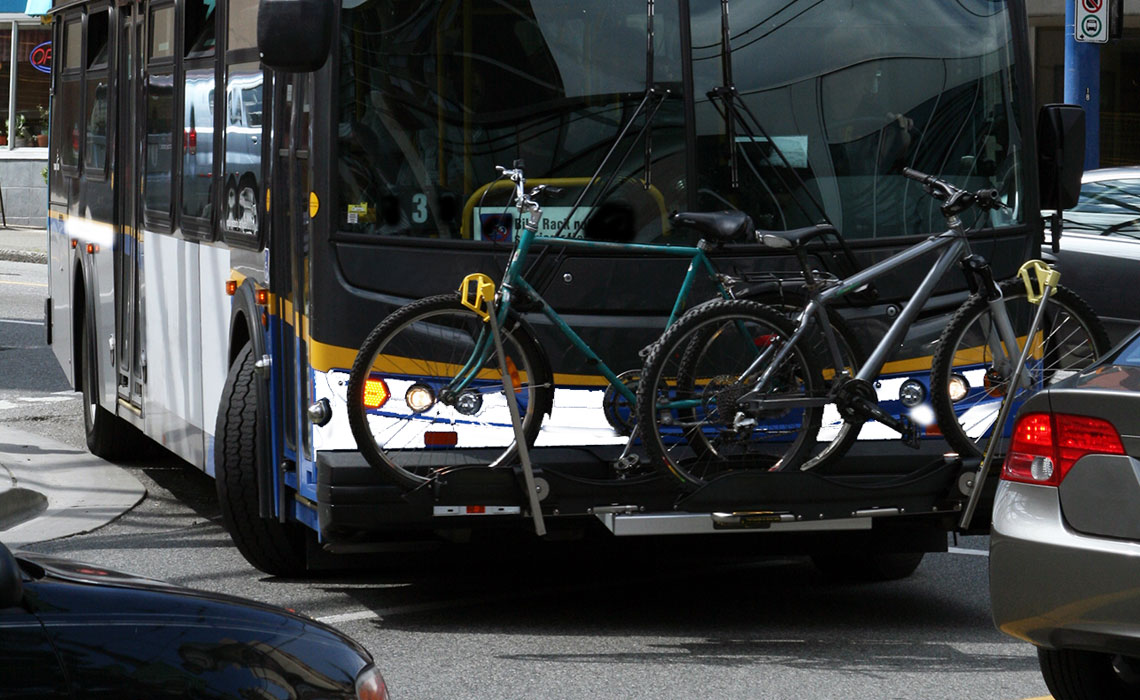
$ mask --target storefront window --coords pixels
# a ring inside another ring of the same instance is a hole
[[[52,61],[51,30],[40,25],[17,25],[14,121],[10,120],[12,76],[12,49],[13,23],[0,23],[0,147],[46,147],[47,141]]]
[[[0,25],[0,65],[0,147],[8,148],[8,130],[7,130],[11,76],[11,64],[7,59],[11,54],[11,42],[12,34],[10,25]]]
[[[16,89],[16,127],[23,125],[24,145],[47,147],[48,121],[48,109],[50,102],[51,53],[51,29],[21,26],[18,30]],[[17,127],[16,145],[20,146],[21,133]]]

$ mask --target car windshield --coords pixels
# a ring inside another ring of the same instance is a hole
[[[1126,178],[1092,181],[1083,184],[1077,205],[1063,214],[1063,221],[1066,230],[1140,239],[1140,176],[1133,178]]]
[[[1112,363],[1118,365],[1140,367],[1140,335],[1135,335],[1122,349]]]

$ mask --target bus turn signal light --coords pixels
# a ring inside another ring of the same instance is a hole
[[[269,294],[267,290],[263,289],[258,289],[256,292],[256,303],[263,306],[267,305],[269,298]]]
[[[370,378],[366,380],[364,390],[364,404],[367,409],[377,409],[385,405],[390,397],[389,389],[383,379],[377,378]]]
[[[232,296],[236,294],[237,286],[237,280],[227,280],[225,286],[226,294]]]

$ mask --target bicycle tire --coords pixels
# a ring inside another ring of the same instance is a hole
[[[688,490],[695,490],[723,472],[739,469],[789,470],[797,467],[814,444],[823,407],[779,409],[762,412],[745,409],[735,402],[747,391],[748,376],[741,382],[737,378],[755,358],[756,347],[774,347],[791,336],[793,329],[784,316],[756,302],[743,300],[715,300],[699,305],[682,316],[661,336],[647,359],[638,385],[637,408],[643,443],[653,466]],[[795,347],[775,376],[780,388],[789,388],[788,397],[818,396],[823,382],[809,353]],[[676,408],[659,409],[658,397],[694,404]],[[733,403],[732,416],[718,408],[730,399]]]
[[[456,294],[424,298],[396,310],[373,329],[362,345],[351,369],[347,390],[349,424],[362,456],[387,480],[408,490],[423,485],[442,471],[469,466],[496,467],[511,463],[518,451],[508,407],[505,401],[497,356],[492,351],[465,395],[469,400],[463,411],[438,399],[440,392],[474,353],[476,338],[487,327],[481,317],[461,304]],[[546,356],[520,320],[512,315],[502,326],[504,352],[517,371],[516,394],[526,443],[532,447],[539,432],[543,417],[551,412],[554,387]],[[430,387],[437,399],[427,410],[413,411],[406,402],[407,390],[417,383]],[[366,379],[379,377],[385,380],[387,402],[371,408],[365,406]]]
[[[834,404],[827,404],[821,417],[821,425],[817,442],[799,468],[803,471],[822,470],[842,457],[856,441],[865,421],[854,422],[844,419]],[[849,377],[854,377],[866,359],[860,341],[843,317],[831,307],[826,307],[828,320],[835,334],[843,366],[847,371]],[[763,304],[779,312],[793,323],[808,302],[807,295],[796,289],[781,289],[750,294],[742,298]],[[821,373],[825,389],[830,390],[833,382],[839,375],[822,331],[809,326],[806,337],[812,339],[808,346]],[[817,322],[812,318],[811,326]]]
[[[957,310],[940,336],[931,369],[931,398],[938,426],[949,445],[962,457],[981,457],[1009,383],[995,366],[989,344],[994,334],[985,297],[975,293]],[[1017,405],[1032,393],[1089,366],[1109,350],[1109,342],[1102,324],[1091,308],[1075,292],[1060,286],[1044,302],[1047,306],[1038,333],[1040,344],[1027,360],[1023,374],[1029,377],[1029,385],[1016,394],[1003,432],[1007,431],[1015,416]],[[1001,283],[1000,287],[1014,331],[1022,347],[1037,308],[1028,302],[1025,287],[1019,278]],[[969,389],[958,402],[951,401],[949,387],[953,375],[966,380]]]

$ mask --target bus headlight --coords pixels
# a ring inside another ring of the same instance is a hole
[[[926,387],[920,382],[913,379],[908,379],[900,386],[899,393],[899,400],[906,408],[913,408],[921,404],[926,398]]]
[[[950,379],[947,387],[949,398],[955,403],[965,398],[969,390],[969,385],[965,377],[959,374],[953,374]]]
[[[436,403],[436,398],[433,390],[428,385],[421,383],[417,383],[410,386],[405,395],[405,401],[408,407],[412,412],[417,414],[422,413],[430,409]]]

